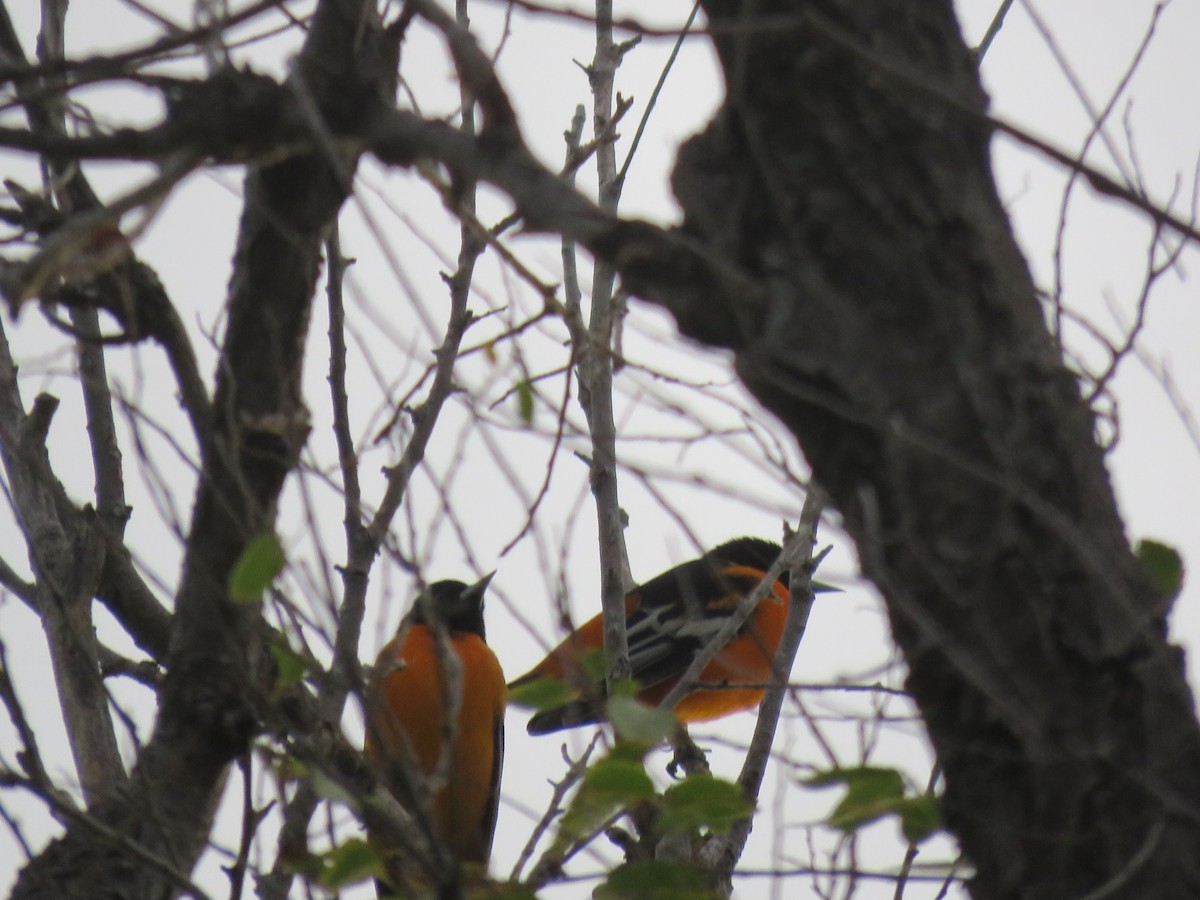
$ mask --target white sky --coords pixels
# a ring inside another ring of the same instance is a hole
[[[499,348],[496,363],[477,352],[456,371],[481,402],[451,405],[429,452],[444,477],[456,523],[439,514],[443,499],[428,478],[418,478],[393,530],[400,546],[421,558],[427,578],[464,577],[497,567],[488,631],[508,674],[520,675],[559,634],[553,604],[562,593],[579,618],[597,610],[594,521],[583,465],[563,452],[531,535],[502,558],[544,476],[554,413],[539,406],[533,434],[520,431],[507,390],[518,378],[563,364],[562,328],[550,326]],[[662,438],[696,431],[669,404],[694,405],[711,427],[737,427],[742,418],[720,399],[740,397],[721,354],[700,353],[671,339],[669,319],[635,303],[625,349],[631,360],[707,386],[702,395],[630,369],[618,377],[621,457],[654,473],[651,492],[631,476],[621,482],[633,573],[641,580],[693,555],[688,536],[653,492],[667,497],[703,545],[747,532],[776,538],[781,516],[798,514],[801,496],[755,462],[759,446],[748,438],[690,446]],[[373,367],[394,398],[412,386],[440,339],[410,314],[416,303],[440,330],[446,305],[437,270],[451,267],[458,237],[431,192],[412,177],[363,166],[358,200],[343,215],[343,249],[359,260],[350,272],[349,303],[359,327],[351,399],[357,436],[372,437],[387,415]],[[1194,247],[1154,287],[1137,359],[1126,360],[1113,383],[1120,408],[1120,441],[1108,460],[1130,535],[1162,539],[1200,560],[1200,450],[1151,369],[1167,366],[1182,403],[1200,403],[1200,309],[1188,277],[1197,264]],[[1162,14],[1158,32],[1105,129],[1121,162],[1096,141],[1086,159],[1104,172],[1139,170],[1150,197],[1188,217],[1200,144],[1200,58],[1193,51],[1200,18],[1195,6],[1176,0]],[[157,270],[192,331],[206,376],[215,359],[205,336],[218,328],[238,214],[239,172],[218,169],[188,178],[137,241],[138,253]],[[1062,280],[1066,305],[1114,339],[1131,319],[1143,280],[1151,229],[1144,216],[1079,184],[1066,214]],[[576,103],[589,103],[586,80],[572,60],[590,60],[592,37],[581,25],[517,14],[498,64],[532,148],[551,166],[562,160],[562,135]],[[982,67],[996,115],[1075,154],[1089,130],[1090,117],[1025,7],[1017,3]],[[678,144],[703,125],[720,99],[721,84],[704,39],[693,40],[680,55],[642,141],[621,210],[669,224],[677,215],[666,180]],[[891,658],[885,622],[871,590],[857,582],[852,552],[840,541],[824,572],[849,590],[818,602],[793,680],[822,683],[871,677]],[[1034,6],[1093,108],[1105,106],[1143,38],[1154,4],[1111,0],[1044,0]],[[67,379],[73,356],[31,309],[5,327],[22,367],[26,403],[45,388],[63,400],[50,437],[53,460],[77,499],[86,500],[92,473],[79,435],[80,401]],[[1065,173],[1014,142],[998,137],[993,148],[1003,194],[1039,285],[1050,290]],[[509,716],[509,748],[493,872],[507,874],[562,768],[559,740],[527,738],[522,713]],[[287,491],[279,525],[293,566],[284,587],[320,619],[324,602],[319,547],[333,564],[344,559],[337,493],[314,476],[304,482],[318,522],[314,533],[296,482]],[[22,698],[55,770],[72,779],[39,628],[17,600],[0,603],[0,629]],[[152,461],[166,473],[174,512],[163,515],[149,482],[130,476],[131,542],[146,569],[169,586],[176,578],[179,544],[163,521],[187,521],[191,476],[162,439],[147,436]],[[778,855],[803,842],[804,832],[775,826],[818,822],[837,796],[796,787],[772,774],[744,865],[755,870],[790,864]],[[112,352],[113,381],[192,452],[160,352],[146,346]],[[118,0],[99,1],[73,8],[67,26],[72,56],[138,44],[156,32]],[[451,71],[433,35],[422,30],[406,44],[403,68],[426,114],[452,113],[457,97]],[[537,299],[489,259],[480,265],[472,308],[503,310],[468,335],[468,346],[536,309]],[[324,306],[318,300],[306,375],[314,424],[309,457],[322,473],[335,473],[328,432]],[[361,648],[370,660],[408,604],[410,579],[386,555],[380,562]],[[648,39],[626,58],[617,86],[636,100],[617,157],[621,158],[671,45],[667,39]],[[929,762],[920,726],[891,721],[880,732],[874,762],[898,765],[923,786]],[[719,745],[746,741],[754,719],[744,714],[697,732],[713,738],[715,772],[735,778],[741,755]],[[901,860],[894,821],[867,828],[860,863],[884,871]],[[145,121],[144,94],[92,92],[86,97],[103,122]],[[802,764],[825,765],[806,728],[793,715],[782,724],[776,750]],[[1200,644],[1200,589],[1189,584],[1171,621],[1175,639],[1189,648]],[[508,242],[545,281],[561,280],[556,244],[519,237]],[[739,880],[737,897],[810,896],[809,881]],[[379,496],[378,468],[395,459],[394,439],[363,453],[364,494]],[[969,43],[983,35],[997,2],[958,2]],[[88,170],[110,196],[148,170],[109,165]],[[10,564],[25,568],[24,552],[7,510],[0,510],[0,546]],[[841,762],[853,765],[860,745],[854,726],[827,724]],[[810,713],[869,710],[862,699],[806,694]],[[7,832],[0,830],[0,891],[14,878],[21,857]],[[503,6],[479,2],[473,20],[493,48]],[[207,856],[196,879],[219,897],[228,893],[217,854]],[[113,690],[148,734],[145,693],[118,683]],[[0,154],[0,172],[35,187],[38,177],[27,161]],[[657,24],[681,23],[690,4],[660,0],[653,6]],[[1070,348],[1097,367],[1097,346],[1076,329],[1067,334]],[[48,827],[34,804],[21,804],[24,823],[36,838]],[[35,4],[12,3],[30,48]],[[504,202],[486,193],[479,208],[485,222],[503,215]],[[483,416],[508,471],[494,461],[475,416]],[[546,892],[551,897],[588,897],[591,881]],[[891,896],[891,884],[863,884],[860,897]],[[225,810],[223,843],[232,845],[237,808]],[[649,21],[643,4],[623,2],[617,12]],[[749,503],[715,487],[746,481]],[[283,72],[252,46],[240,57]],[[561,397],[562,379],[544,382],[547,402]],[[930,861],[950,858],[943,843],[921,854]],[[596,874],[602,867],[585,857],[571,871]],[[586,730],[569,735],[568,746],[583,746]],[[932,896],[934,890],[912,886],[906,897]],[[904,718],[909,709],[897,701],[886,712]]]

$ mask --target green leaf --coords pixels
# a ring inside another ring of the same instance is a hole
[[[464,897],[468,900],[537,900],[537,895],[533,889],[524,884],[509,882],[494,882],[488,881],[478,885],[467,885]]]
[[[351,839],[321,855],[321,869],[317,878],[318,883],[323,887],[335,890],[369,878],[381,877],[386,874],[381,860],[370,844],[361,839]]]
[[[287,687],[300,683],[304,677],[307,667],[305,660],[288,645],[284,640],[280,639],[271,643],[271,652],[275,659],[277,670],[276,687]]]
[[[603,682],[606,677],[606,665],[603,648],[593,648],[587,649],[580,661],[580,666],[585,675],[594,682]]]
[[[913,843],[919,843],[942,828],[940,816],[935,799],[927,794],[906,799],[899,806],[898,813],[900,817],[902,831],[906,839]]]
[[[631,698],[635,697],[640,690],[640,686],[637,681],[632,678],[623,678],[616,681],[611,688],[611,696]]]
[[[280,761],[276,768],[277,776],[285,783],[302,781],[308,779],[311,774],[311,770],[301,762],[290,757]]]
[[[1147,539],[1138,541],[1134,549],[1135,554],[1149,572],[1151,577],[1162,596],[1170,601],[1176,599],[1180,593],[1184,582],[1184,566],[1182,556],[1174,547],[1157,541]]]
[[[281,848],[281,854],[278,858],[278,863],[287,871],[315,881],[319,876],[324,862],[317,856],[306,853],[298,855],[286,855]]]
[[[284,567],[285,557],[279,541],[273,533],[265,533],[253,539],[241,554],[232,571],[229,582],[229,592],[232,599],[240,603],[254,603],[261,602],[263,592],[269,587]]]
[[[571,804],[560,823],[560,832],[576,837],[583,837],[593,832],[618,811],[655,795],[653,783],[645,771],[640,748],[623,747],[619,745],[606,756],[589,767]]]
[[[606,716],[612,723],[619,739],[651,746],[661,743],[677,728],[677,722],[672,712],[643,704],[631,696],[622,695],[610,697],[606,704]]]
[[[893,768],[863,766],[851,768],[837,768],[816,773],[803,783],[816,788],[845,783],[852,791],[857,790],[880,796],[903,796],[904,780],[901,773]]]
[[[356,798],[347,790],[335,781],[316,768],[309,773],[309,784],[320,799],[341,802],[353,809],[357,809],[359,804]]]
[[[496,882],[488,881],[478,885],[466,885],[465,896],[466,900],[538,900],[535,891],[527,885],[510,882]]]
[[[746,799],[742,791],[736,784],[703,774],[689,777],[669,788],[663,796],[660,825],[664,831],[679,831],[705,826],[717,833],[726,834],[734,823],[749,816],[754,808]]]
[[[531,383],[528,379],[524,379],[515,384],[515,389],[518,415],[527,425],[532,424],[534,413],[534,391]]]
[[[706,880],[703,872],[697,868],[680,862],[661,860],[654,860],[623,864],[612,871],[604,882],[596,888],[592,896],[597,900],[627,900],[632,897],[641,900],[714,900],[720,896]]]
[[[844,784],[847,789],[846,795],[830,815],[828,824],[846,831],[853,831],[888,814],[897,812],[904,799],[904,778],[896,769],[865,766],[848,769],[836,769],[820,773],[807,780],[808,785],[816,787]]]
[[[557,708],[566,704],[577,697],[578,692],[562,679],[548,678],[538,678],[511,689],[508,693],[507,700],[509,704],[541,711]]]
[[[836,769],[816,774],[804,783],[814,787],[844,784],[847,789],[846,795],[830,815],[829,825],[851,832],[887,815],[896,815],[906,839],[913,842],[920,842],[941,828],[936,799],[925,794],[905,796],[906,788],[903,776],[896,769],[864,766],[850,769]]]

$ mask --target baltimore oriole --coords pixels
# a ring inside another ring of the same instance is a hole
[[[495,829],[504,746],[505,681],[499,662],[485,641],[483,613],[484,594],[491,575],[470,586],[458,581],[438,581],[424,590],[390,642],[381,650],[366,687],[366,752],[396,799],[421,821],[425,821],[456,860],[486,868]],[[456,690],[432,621],[443,624],[461,671],[461,690]],[[427,810],[420,809],[413,787],[414,772],[429,778],[443,773]],[[448,750],[448,768],[438,768],[446,749],[447,709],[458,709],[453,745]],[[395,871],[389,860],[397,854],[384,851],[385,863],[390,872]],[[400,869],[414,868],[411,861]]]
[[[780,545],[746,536],[726,542],[697,559],[678,565],[634,589],[624,599],[631,672],[639,687],[638,699],[653,706],[660,702],[686,671],[695,654],[721,627],[726,618],[757,585],[780,553]],[[682,698],[673,711],[680,722],[707,721],[759,705],[772,674],[772,662],[780,641],[789,603],[788,577],[786,570],[741,630],[701,672],[700,685]],[[510,690],[542,678],[560,679],[577,688],[578,696],[565,704],[536,713],[527,724],[530,734],[543,734],[603,720],[604,683],[584,674],[583,657],[603,647],[603,617],[598,615],[569,634],[540,664],[510,684]]]

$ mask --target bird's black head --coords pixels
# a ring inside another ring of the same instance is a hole
[[[494,573],[490,573],[471,586],[456,580],[444,580],[429,584],[413,604],[412,622],[429,625],[431,617],[436,617],[450,632],[470,632],[485,638],[483,611],[485,591]]]
[[[766,540],[750,537],[741,537],[725,542],[709,552],[708,556],[724,564],[732,564],[749,567],[766,572],[778,557],[781,551],[780,545]],[[789,583],[789,572],[785,569],[780,579],[785,586]]]

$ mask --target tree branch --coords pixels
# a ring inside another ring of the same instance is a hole
[[[52,493],[40,475],[49,468],[44,441],[57,400],[40,394],[29,416],[25,413],[5,332],[0,324],[0,455],[11,487],[15,510],[23,531],[36,582],[35,601],[47,641],[72,754],[86,801],[93,804],[122,784],[125,777],[98,662],[98,651],[91,619],[91,602],[103,567],[103,545],[92,530],[60,519]]]
[[[594,262],[587,341],[576,348],[580,385],[580,400],[590,428],[592,448],[590,482],[597,513],[606,680],[610,688],[631,674],[625,620],[625,596],[634,586],[624,539],[624,523],[618,495],[616,437],[612,403],[613,377],[611,350],[614,322],[613,293],[616,273],[612,264],[599,257]],[[612,0],[596,0],[595,53],[588,74],[593,96],[593,132],[597,137],[608,130],[613,114],[613,97],[616,72],[622,53],[612,40]],[[600,209],[615,217],[622,187],[617,177],[613,141],[597,142],[596,157]]]
[[[801,512],[797,531],[786,540],[787,546],[798,552],[790,567],[788,614],[774,662],[772,684],[767,687],[757,715],[755,727],[738,781],[750,806],[756,806],[785,696],[790,689],[788,683],[793,663],[803,638],[814,600],[812,576],[820,561],[814,554],[817,529],[823,507],[822,492],[811,484]],[[741,856],[753,825],[753,814],[735,823],[729,834],[711,836],[700,850],[701,858],[730,894],[733,870]]]
[[[201,446],[202,468],[173,624],[168,664],[154,733],[140,755],[130,791],[97,809],[97,817],[155,856],[164,855],[188,871],[203,848],[227,765],[242,753],[258,725],[270,678],[260,639],[261,616],[252,604],[233,605],[228,596],[229,574],[251,539],[273,528],[276,499],[307,432],[307,416],[300,399],[299,382],[309,314],[324,231],[346,194],[345,172],[353,170],[354,156],[333,159],[301,154],[251,172],[247,180],[245,206],[230,291],[227,329],[219,364],[211,425]],[[296,65],[296,84],[311,94],[313,107],[330,120],[356,116],[366,97],[375,102],[395,84],[396,52],[365,4],[356,0],[322,0]],[[130,897],[160,897],[171,889],[161,874],[119,848],[107,852],[88,829],[74,826],[22,871],[14,897],[40,896],[50,884],[59,897],[90,896],[95,885],[123,883]]]

